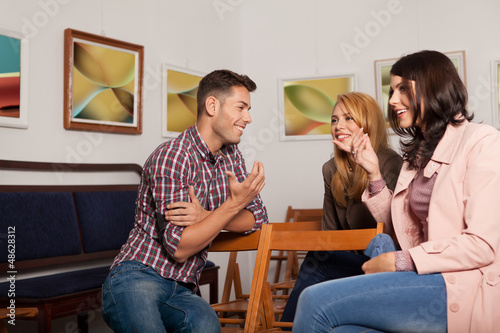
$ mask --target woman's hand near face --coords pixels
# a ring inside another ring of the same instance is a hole
[[[351,145],[347,145],[337,140],[331,141],[338,146],[342,150],[352,155],[353,160],[359,165],[367,172],[368,180],[372,181],[381,179],[382,177],[379,168],[379,163],[378,158],[372,146],[368,135],[363,133],[363,127],[352,138]]]

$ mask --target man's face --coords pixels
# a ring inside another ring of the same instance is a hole
[[[234,86],[232,89],[232,93],[225,98],[224,102],[220,104],[213,127],[214,132],[220,141],[220,145],[229,144],[237,144],[239,143],[244,130],[247,124],[251,123],[252,120],[249,111],[251,107],[250,102],[250,94],[246,88],[242,86]]]

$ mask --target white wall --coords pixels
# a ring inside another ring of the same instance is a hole
[[[0,0],[0,27],[16,31],[30,30],[29,91],[29,126],[28,130],[0,128],[0,158],[17,160],[64,161],[76,158],[71,152],[91,141],[88,132],[63,130],[63,32],[67,27],[96,34],[104,31],[106,36],[145,46],[145,78],[143,135],[103,134],[98,144],[93,144],[91,151],[78,155],[78,162],[133,162],[142,164],[152,150],[166,139],[161,136],[161,101],[160,64],[165,63],[205,73],[223,67],[247,74],[256,81],[258,88],[251,98],[253,122],[243,137],[242,148],[249,167],[255,158],[264,162],[266,174],[266,186],[262,193],[272,221],[282,221],[288,205],[304,208],[321,207],[323,194],[321,167],[334,151],[330,141],[280,142],[277,128],[279,107],[278,79],[308,77],[353,73],[357,75],[357,89],[375,96],[374,60],[398,58],[402,54],[423,49],[436,49],[443,52],[466,50],[467,85],[472,99],[470,105],[476,116],[475,120],[492,124],[490,70],[491,60],[500,59],[500,45],[496,43],[500,25],[497,15],[500,11],[500,2],[493,0],[468,1],[464,0],[251,0],[191,0],[185,1],[163,0],[128,1],[120,0]],[[242,276],[251,279],[252,255],[241,257],[246,267]],[[356,53],[346,55],[342,47],[356,48]],[[397,148],[397,137],[393,136],[392,141]]]

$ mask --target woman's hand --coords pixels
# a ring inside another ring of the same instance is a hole
[[[201,205],[199,201],[194,192],[194,187],[190,185],[189,190],[189,195],[191,199],[191,202],[177,202],[166,205],[168,210],[165,213],[165,219],[170,221],[173,224],[179,226],[188,226],[199,222],[208,216],[211,212],[204,209]]]
[[[352,159],[359,165],[367,172],[368,180],[372,181],[381,179],[382,177],[379,167],[379,163],[378,158],[371,144],[368,134],[363,134],[363,128],[361,128],[353,137],[351,141],[351,145],[347,145],[337,140],[331,141],[338,146],[342,150],[352,155]]]
[[[387,252],[365,262],[362,266],[362,270],[367,274],[383,272],[396,272],[395,259],[395,252]]]

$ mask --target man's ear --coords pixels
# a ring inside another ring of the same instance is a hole
[[[219,102],[217,98],[213,96],[208,96],[205,102],[205,107],[209,116],[214,116],[219,106]]]

